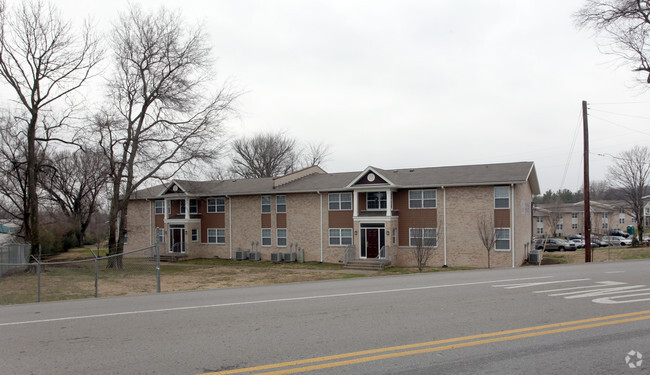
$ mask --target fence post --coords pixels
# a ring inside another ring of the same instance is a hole
[[[91,248],[90,250],[94,257],[95,271],[95,298],[98,298],[98,258],[94,251]]]
[[[157,293],[160,293],[161,291],[160,269],[160,253],[159,251],[160,247],[158,242],[156,242],[155,249],[156,266],[157,276]]]
[[[32,255],[32,258],[36,261],[37,265],[37,302],[40,302],[41,298],[41,287],[40,268],[40,263],[39,259],[38,259]]]

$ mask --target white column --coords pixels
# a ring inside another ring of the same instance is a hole
[[[168,212],[167,208],[169,203],[168,201],[169,200],[165,198],[164,201],[163,210],[164,208],[164,218],[166,222],[169,217],[168,216]]]
[[[358,204],[359,204],[358,199],[358,191],[354,191],[353,204],[353,216],[355,217],[359,215],[359,211]]]
[[[392,193],[390,189],[389,189],[387,190],[386,191],[386,204],[387,208],[386,209],[386,216],[390,217],[391,215],[392,217]]]
[[[189,203],[190,205],[190,200],[189,198],[185,198],[185,219],[188,220],[190,219],[190,208]]]

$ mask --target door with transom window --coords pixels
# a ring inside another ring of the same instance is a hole
[[[369,223],[365,224],[361,224],[361,232],[360,239],[361,243],[360,248],[360,257],[370,259],[375,258],[379,258],[381,248],[385,246],[385,227],[383,223],[379,224],[373,223]]]

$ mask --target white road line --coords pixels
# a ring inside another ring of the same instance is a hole
[[[607,286],[626,285],[628,284],[624,282],[606,281],[596,282],[596,285],[581,286],[565,288],[547,290],[539,291],[533,291],[533,293],[552,293],[556,292],[574,290],[594,288],[602,288]]]
[[[627,271],[609,271],[604,273],[609,274],[613,274],[620,273],[624,273]]]
[[[493,287],[502,287],[506,289],[511,289],[529,287],[539,286],[544,285],[561,283],[565,283],[581,281],[587,281],[591,279],[585,278],[583,279],[560,280],[554,281],[537,282],[529,283],[504,284],[502,285],[493,285]]]
[[[549,278],[553,276],[542,276],[536,277],[487,281],[467,283],[436,285],[420,287],[392,289],[372,291],[334,294],[287,298],[251,301],[216,304],[191,306],[170,308],[130,311],[89,315],[45,319],[13,322],[0,323],[0,327],[41,323],[75,320],[109,317],[143,314],[162,312],[178,311],[211,308],[260,304],[267,303],[297,301],[330,298],[388,293],[411,291],[451,287],[462,286],[466,286],[497,283]]]

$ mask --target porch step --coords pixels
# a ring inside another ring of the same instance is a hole
[[[353,260],[350,260],[347,265],[344,266],[345,269],[370,270],[379,271],[390,265],[390,261],[386,260],[383,260],[383,265],[381,260],[375,259],[357,259]]]
[[[181,259],[183,259],[187,257],[187,254],[160,254],[160,261],[172,262],[177,261]]]

